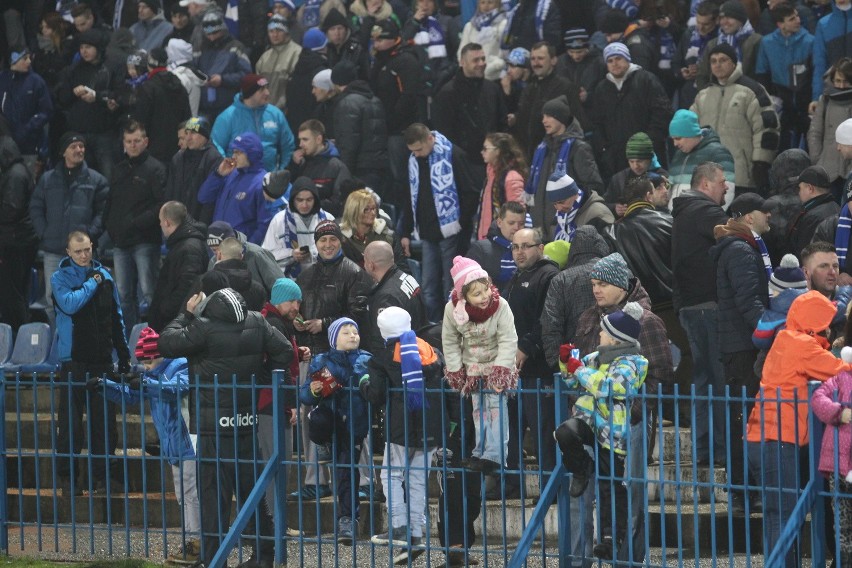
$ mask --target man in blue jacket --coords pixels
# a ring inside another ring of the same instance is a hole
[[[104,231],[103,214],[109,189],[107,180],[98,172],[88,167],[85,161],[86,139],[76,132],[66,132],[60,139],[58,153],[62,160],[55,169],[48,172],[40,179],[31,198],[29,210],[33,226],[40,241],[40,249],[44,254],[45,293],[47,301],[47,315],[52,325],[55,321],[51,285],[51,276],[56,271],[60,261],[66,254],[66,239],[69,232],[83,227],[94,243]]]
[[[814,38],[807,30],[803,29],[797,8],[787,3],[782,3],[770,11],[778,29],[761,39],[755,73],[757,79],[772,97],[781,120],[781,140],[779,151],[798,146],[791,137],[798,138],[807,133],[809,125],[807,111],[811,93],[811,74],[813,70],[812,59]]]
[[[262,188],[263,178],[267,172],[262,163],[263,151],[260,138],[252,132],[246,132],[235,137],[229,147],[233,157],[223,159],[216,171],[212,172],[199,189],[198,198],[199,203],[215,203],[212,221],[224,221],[230,224],[233,229],[247,235],[249,242],[261,245],[272,216],[267,208]]]
[[[56,461],[57,483],[65,497],[82,494],[81,471],[90,470],[89,490],[94,493],[121,490],[119,481],[112,479],[113,464],[109,457],[116,451],[117,435],[115,406],[103,400],[87,398],[86,380],[114,373],[112,354],[114,349],[118,356],[118,372],[124,374],[130,371],[130,358],[118,293],[111,274],[98,262],[93,259],[93,247],[89,235],[82,231],[72,231],[67,237],[66,252],[51,280],[57,310],[56,325],[59,343],[60,377],[60,396],[56,453],[63,456]],[[74,456],[82,451],[84,432],[87,436],[90,463],[80,463]],[[82,418],[87,412],[87,422],[84,430]]]
[[[823,75],[840,57],[852,55],[852,48],[850,48],[852,37],[852,0],[834,0],[831,13],[820,19],[816,27],[813,51],[812,101],[809,108],[811,114],[815,111],[817,102],[824,89]]]
[[[288,165],[294,149],[294,138],[283,112],[274,105],[269,104],[270,93],[268,80],[260,75],[248,74],[241,81],[240,93],[234,95],[233,104],[224,110],[215,121],[212,131],[212,140],[221,153],[225,155],[225,150],[234,137],[243,132],[253,132],[260,137],[263,147],[263,165],[268,172],[282,169]]]

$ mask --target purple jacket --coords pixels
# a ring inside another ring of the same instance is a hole
[[[844,478],[852,468],[852,424],[841,425],[839,421],[842,408],[841,402],[848,404],[852,399],[852,373],[844,371],[826,381],[815,391],[811,401],[811,406],[816,417],[827,425],[823,437],[819,463],[819,470],[827,476],[833,475],[835,468],[835,455],[839,453],[837,460],[840,478]],[[839,448],[835,448],[835,432],[837,432]]]

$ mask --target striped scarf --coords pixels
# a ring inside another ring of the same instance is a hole
[[[542,173],[542,167],[548,148],[546,140],[538,145],[535,151],[530,169],[530,174],[524,190],[525,194],[526,204],[530,207],[534,207],[534,197],[539,184]],[[568,174],[568,160],[573,142],[575,138],[567,138],[561,145],[553,172],[549,172],[545,175],[549,176],[553,173],[560,172]]]
[[[736,49],[737,55],[739,60],[742,61],[742,43],[755,32],[749,21],[746,21],[741,29],[734,34],[725,34],[720,29],[718,37],[718,43],[727,43]]]
[[[844,269],[849,246],[850,234],[852,234],[852,215],[850,215],[849,203],[845,203],[842,208],[839,216],[838,223],[835,235],[835,247],[838,258],[840,268]]]
[[[409,411],[418,411],[423,410],[424,406],[429,407],[426,403],[424,389],[424,380],[421,359],[415,332],[410,330],[401,334],[399,338],[401,371],[404,388],[406,395],[407,407]]]
[[[432,131],[435,142],[432,152],[427,157],[430,175],[430,187],[441,232],[443,237],[450,237],[457,234],[461,231],[461,218],[459,197],[452,166],[452,144],[444,135],[437,131]],[[408,166],[409,186],[411,194],[412,217],[415,223],[415,230],[418,230],[417,223],[417,212],[418,194],[420,190],[419,169],[418,159],[412,153],[409,157]]]
[[[575,220],[581,204],[584,194],[581,188],[570,212],[556,212],[557,229],[553,240],[563,240],[568,242],[572,242],[576,231],[576,227]]]
[[[511,248],[511,242],[499,232],[491,237],[492,242],[499,247],[505,249],[501,257],[500,264],[500,272],[496,282],[501,284],[507,282],[515,272],[517,267],[513,259]]]
[[[288,208],[285,214],[285,235],[281,235],[289,246],[294,250],[299,248],[305,244],[311,248],[312,258],[316,257],[316,248],[313,239],[314,230],[319,222],[332,218],[325,211],[321,209],[314,215],[304,216],[300,214],[294,215],[292,211]],[[287,269],[287,275],[294,278],[301,272],[302,266],[299,262],[295,262]],[[304,237],[301,240],[300,235]]]
[[[762,238],[756,232],[752,231],[756,243],[759,251],[761,254],[768,282],[774,272],[773,271],[772,265],[769,253],[766,245]]]

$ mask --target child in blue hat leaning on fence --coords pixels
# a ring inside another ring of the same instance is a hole
[[[356,540],[358,532],[359,501],[357,490],[361,478],[357,464],[352,468],[352,461],[360,455],[361,445],[368,432],[370,422],[367,412],[367,404],[357,387],[361,379],[368,374],[367,364],[372,354],[358,348],[361,342],[357,322],[343,316],[328,326],[329,351],[316,356],[312,360],[308,370],[309,380],[304,382],[300,390],[300,402],[313,407],[308,416],[309,437],[318,447],[318,463],[331,462],[330,447],[336,436],[336,456],[335,469],[339,515],[337,529],[337,540],[343,544],[350,544]]]
[[[628,302],[623,309],[604,316],[601,321],[600,344],[597,350],[580,360],[573,345],[568,344],[560,346],[560,365],[567,387],[582,391],[573,408],[572,417],[561,424],[554,434],[562,452],[563,464],[573,475],[570,487],[570,495],[576,499],[584,493],[595,466],[593,446],[597,443],[597,464],[601,539],[594,549],[595,556],[605,559],[613,559],[614,545],[623,546],[627,527],[627,490],[623,481],[630,428],[629,416],[632,399],[646,378],[648,367],[648,360],[640,354],[641,348],[639,341],[643,309],[638,303]],[[612,504],[615,500],[615,514],[613,519]]]
[[[161,356],[158,349],[159,334],[148,326],[140,334],[135,353],[136,357],[145,369],[144,373],[123,384],[102,378],[94,378],[89,381],[89,388],[102,388],[102,394],[108,400],[129,410],[139,408],[142,400],[149,401],[152,421],[160,439],[160,455],[171,465],[176,496],[183,509],[184,530],[186,539],[183,552],[169,556],[169,561],[178,564],[191,564],[197,561],[200,550],[201,525],[195,458],[195,435],[190,434],[187,425],[189,414],[189,397],[188,364],[186,358],[167,359]]]

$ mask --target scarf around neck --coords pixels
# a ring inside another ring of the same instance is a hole
[[[557,229],[553,240],[563,240],[572,243],[576,230],[576,217],[581,206],[584,195],[583,189],[578,191],[578,196],[569,212],[556,212]]]
[[[425,46],[430,59],[444,58],[447,57],[447,51],[445,39],[445,32],[439,21],[433,16],[429,16],[426,21],[420,25],[420,31],[414,35],[414,44]]]
[[[461,231],[460,218],[461,218],[459,197],[453,173],[452,160],[452,144],[444,135],[437,131],[432,131],[435,140],[435,144],[432,151],[427,158],[429,167],[431,187],[435,208],[442,236],[446,238],[456,235]],[[420,170],[417,158],[412,153],[409,157],[408,169],[415,233],[419,233],[417,225],[417,210],[418,196],[420,189]]]
[[[742,43],[755,32],[749,21],[746,21],[741,29],[734,34],[726,34],[720,30],[718,37],[718,43],[727,43],[736,49],[737,55],[739,60],[742,60]]]
[[[756,232],[751,231],[758,249],[761,255],[767,279],[768,282],[771,277],[773,270],[769,253],[766,245],[763,239]]]
[[[490,289],[492,293],[491,302],[484,308],[478,308],[469,304],[464,298],[459,298],[455,290],[451,293],[451,301],[454,307],[453,312],[454,319],[458,325],[463,325],[469,321],[475,323],[483,323],[496,313],[499,306],[500,293],[492,283]]]
[[[476,31],[480,31],[484,28],[492,26],[497,18],[505,13],[499,8],[497,8],[484,13],[476,12],[470,21]]]
[[[406,404],[409,411],[419,411],[427,407],[424,389],[424,381],[421,355],[416,333],[410,330],[400,334],[398,346],[402,380],[406,397]]]
[[[504,248],[500,261],[500,272],[497,281],[501,284],[508,281],[515,272],[517,268],[512,255],[511,246],[511,242],[498,232],[490,238],[498,247]]]
[[[542,167],[548,148],[546,140],[544,140],[536,148],[530,168],[530,174],[524,190],[526,195],[525,198],[528,206],[534,206],[534,197],[540,182],[542,171]],[[568,174],[568,161],[574,138],[568,138],[562,142],[557,156],[557,160],[552,175],[557,173]],[[547,173],[548,177],[552,174]]]
[[[840,268],[844,270],[848,251],[850,236],[852,233],[852,215],[847,201],[842,208],[839,217],[835,237],[835,247],[838,258]]]

